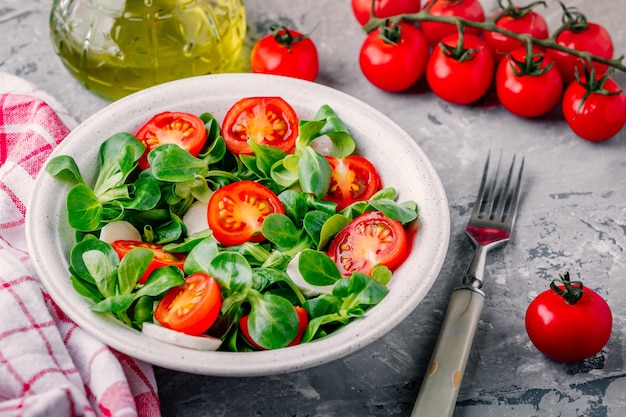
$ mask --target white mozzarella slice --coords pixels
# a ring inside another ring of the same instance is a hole
[[[288,275],[297,287],[299,288],[303,295],[310,297],[315,296],[321,294],[328,294],[332,293],[333,285],[319,286],[308,283],[303,277],[300,272],[298,264],[299,262],[299,254],[297,254],[289,263],[286,271]]]
[[[110,244],[117,240],[126,240],[143,241],[140,232],[130,223],[126,221],[115,221],[106,224],[101,230],[99,239]]]
[[[197,202],[192,203],[187,212],[183,215],[182,220],[185,225],[187,229],[187,235],[190,235],[194,233],[203,231],[209,228],[207,217],[207,211],[208,203],[204,203],[200,201],[195,201]]]
[[[142,326],[142,333],[149,337],[174,345],[196,350],[211,351],[216,351],[220,346],[222,342],[221,339],[216,338],[206,335],[194,336],[163,327],[159,325],[148,322],[144,322]]]

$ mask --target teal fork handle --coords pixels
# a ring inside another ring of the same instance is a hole
[[[452,416],[479,319],[485,303],[484,293],[479,289],[468,287],[459,287],[452,292],[445,318],[429,365],[418,395],[411,417],[447,417]]]

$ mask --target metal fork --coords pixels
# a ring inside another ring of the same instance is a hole
[[[460,286],[453,291],[439,336],[413,410],[411,417],[440,417],[449,416],[453,414],[463,375],[478,323],[485,301],[485,294],[481,289],[483,281],[487,252],[505,244],[510,238],[517,212],[524,164],[523,157],[517,169],[514,155],[503,184],[500,175],[500,157],[497,163],[495,174],[490,175],[490,153],[486,161],[477,197],[465,232],[476,247],[473,258]]]

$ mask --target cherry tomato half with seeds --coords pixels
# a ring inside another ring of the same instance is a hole
[[[200,118],[192,114],[181,112],[163,112],[154,116],[143,126],[138,130],[135,136],[139,140],[146,146],[146,150],[138,162],[139,167],[143,170],[147,169],[149,165],[147,156],[150,151],[159,146],[165,144],[175,144],[186,150],[194,156],[198,155],[202,149],[206,141],[207,136],[206,127]]]
[[[576,81],[570,84],[563,95],[562,109],[565,120],[574,133],[584,139],[595,142],[607,140],[618,134],[626,123],[626,96],[618,84],[610,78],[606,78],[601,87],[597,86],[601,91],[590,91],[584,78],[580,82]]]
[[[341,210],[351,204],[358,201],[365,201],[372,197],[381,187],[381,182],[379,174],[373,164],[364,157],[355,155],[351,155],[343,158],[337,158],[330,156],[326,156],[331,168],[332,177],[329,189],[324,199],[333,202],[337,204],[337,210]]]
[[[155,269],[165,266],[176,266],[182,270],[185,262],[186,256],[184,253],[173,253],[165,251],[162,245],[158,244],[139,241],[127,240],[116,240],[111,245],[121,259],[129,252],[133,249],[138,248],[146,249],[152,251],[154,256],[151,262],[143,275],[139,278],[138,283],[140,284],[144,284]]]
[[[562,285],[551,285],[552,288],[541,293],[531,302],[526,311],[525,322],[526,329],[530,339],[540,352],[553,359],[560,362],[571,362],[588,358],[599,352],[606,344],[610,337],[612,329],[612,314],[610,308],[606,302],[598,293],[584,286],[579,282],[570,282],[567,273]]]
[[[420,9],[421,0],[374,0],[374,13],[376,17],[381,18],[391,17],[401,14],[406,14],[417,13]],[[365,25],[368,21],[371,15],[372,0],[352,0],[352,9],[355,17],[361,25]]]
[[[164,327],[191,335],[199,335],[204,333],[213,325],[219,314],[221,306],[221,292],[217,281],[212,277],[203,273],[196,273],[186,277],[183,285],[170,289],[163,299],[159,302],[155,310],[154,317]]]
[[[223,245],[228,246],[238,245],[247,242],[260,242],[264,240],[261,230],[264,219],[272,213],[284,214],[284,207],[274,192],[263,185],[253,181],[243,180],[221,187],[214,192],[209,201],[207,209],[207,217],[209,226],[213,232],[214,237]]]
[[[428,0],[424,6],[424,9],[429,9],[430,13],[436,16],[458,17],[477,22],[485,22],[485,17],[484,10],[478,0]],[[453,24],[430,21],[422,21],[420,26],[430,45],[433,47],[446,36],[458,33],[458,28]],[[482,33],[482,28],[465,27],[464,33],[480,37]]]
[[[549,36],[549,30],[546,20],[539,14],[532,10],[520,12],[520,8],[516,8],[509,12],[505,10],[495,14],[493,18],[497,27],[519,34],[528,34],[536,39],[547,39]],[[497,62],[504,57],[507,53],[524,46],[523,42],[500,33],[490,31],[486,31],[482,34],[484,40],[492,51]]]
[[[302,336],[307,328],[309,321],[308,315],[305,308],[301,307],[293,307],[298,317],[298,327],[297,332],[295,338],[286,346],[293,346],[300,344]],[[266,348],[260,345],[254,340],[250,334],[248,322],[249,322],[249,314],[240,318],[239,322],[239,326],[242,334],[248,343],[254,347],[259,350],[266,350]]]
[[[385,38],[381,38],[381,28],[377,28],[368,35],[362,45],[359,55],[359,62],[362,73],[375,86],[385,91],[394,92],[405,90],[414,84],[424,73],[429,53],[429,47],[425,38],[419,29],[407,23],[400,23],[389,28],[382,28]]]
[[[276,25],[271,27],[272,33],[256,42],[251,52],[251,68],[254,73],[259,73],[279,75],[313,81],[317,78],[319,70],[319,60],[316,46],[310,38],[297,31]]]
[[[485,95],[491,85],[494,69],[494,59],[491,52],[483,40],[471,35],[464,35],[463,49],[468,53],[458,59],[449,48],[456,48],[459,41],[458,33],[446,37],[433,49],[427,65],[426,76],[428,84],[433,92],[442,99],[451,103],[462,105],[473,103]]]
[[[542,53],[540,49],[536,48],[531,58],[533,69],[528,75],[523,73],[527,57],[526,48],[522,47],[513,51],[500,61],[496,73],[496,92],[501,105],[515,115],[528,118],[538,117],[547,113],[556,106],[561,98],[563,87],[561,76],[549,55]]]
[[[389,218],[379,212],[367,212],[355,218],[333,238],[329,246],[328,254],[338,267],[340,272],[344,276],[349,276],[355,271],[370,275],[374,267],[378,265],[383,265],[391,269],[397,266],[404,259],[408,244],[406,232],[400,222]]]
[[[222,124],[222,134],[229,150],[237,154],[253,154],[248,142],[250,139],[261,145],[274,147],[289,153],[294,147],[298,133],[298,120],[295,110],[283,99],[279,97],[247,97],[239,100],[228,110]]]

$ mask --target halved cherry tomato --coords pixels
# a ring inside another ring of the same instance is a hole
[[[200,335],[208,330],[218,317],[221,307],[221,292],[217,281],[212,277],[203,273],[196,273],[187,277],[183,285],[171,289],[159,303],[154,314],[155,319],[165,327],[192,335]]]
[[[295,337],[287,346],[293,346],[299,344],[301,341],[302,336],[308,325],[309,321],[308,315],[305,308],[301,307],[294,307],[295,310],[298,316],[298,328],[297,333]],[[248,326],[249,314],[240,318],[239,323],[240,329],[243,335],[247,342],[257,349],[262,350],[267,349],[256,343],[250,335]]]
[[[147,123],[138,130],[135,136],[146,145],[146,150],[138,162],[140,169],[147,169],[149,166],[147,155],[151,150],[163,144],[176,144],[190,152],[192,155],[197,156],[206,142],[207,134],[205,126],[200,118],[192,114],[180,112],[170,112],[166,111],[153,116]]]
[[[238,245],[248,241],[255,242],[260,242],[265,239],[261,232],[261,227],[264,220],[269,214],[276,213],[284,214],[284,207],[274,192],[261,184],[252,181],[244,180],[224,186],[215,191],[210,199],[207,210],[207,217],[209,226],[213,232],[215,238],[222,244],[226,246]]]
[[[141,248],[150,250],[155,254],[152,261],[143,275],[138,281],[139,285],[145,283],[152,272],[156,269],[160,267],[173,265],[179,267],[182,271],[186,257],[185,253],[176,253],[166,252],[163,248],[163,246],[158,244],[131,240],[117,240],[112,243],[113,248],[122,259],[123,257],[134,248]]]
[[[275,147],[286,152],[292,151],[298,134],[298,120],[295,110],[283,99],[279,97],[250,97],[241,99],[234,104],[227,112],[222,125],[222,134],[229,150],[237,154],[253,154],[248,142],[249,138],[261,145]]]
[[[395,267],[404,259],[404,255],[407,249],[407,238],[406,233],[401,223],[391,219],[379,212],[368,212],[357,217],[336,235],[329,247],[328,254],[338,266],[340,273],[344,276],[349,276],[355,271],[370,275],[374,267],[378,265],[384,265],[391,269]]]
[[[337,210],[341,210],[347,206],[357,201],[365,201],[372,197],[381,187],[381,181],[378,173],[372,163],[362,156],[351,155],[343,158],[337,158],[330,156],[326,156],[332,171],[332,176],[330,186],[324,200],[333,202],[337,204]]]

